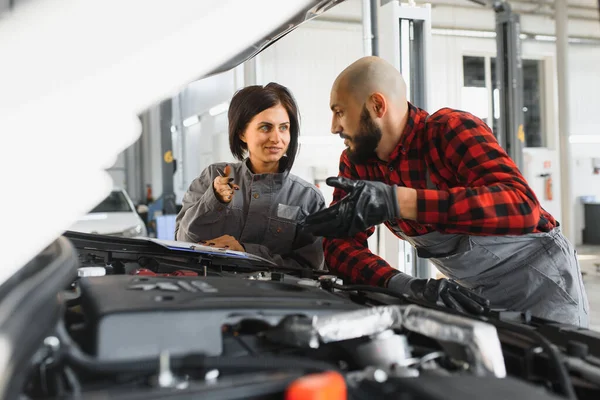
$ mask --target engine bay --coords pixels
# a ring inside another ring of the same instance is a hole
[[[90,319],[82,336],[91,341],[86,346],[101,360],[114,360],[154,356],[161,351],[167,351],[172,355],[183,355],[190,352],[202,353],[210,356],[229,355],[229,348],[223,345],[222,328],[246,322],[250,318],[273,326],[286,316],[301,313],[305,315],[324,315],[334,312],[358,309],[357,304],[317,288],[298,284],[227,277],[151,277],[124,275],[110,275],[105,277],[82,278],[79,283],[82,313]],[[176,341],[172,336],[176,328]]]
[[[533,320],[523,324],[522,317],[509,313],[495,313],[485,317],[461,315],[438,306],[422,304],[379,290],[349,285],[323,272],[289,271],[238,262],[196,259],[196,255],[154,251],[110,238],[100,244],[83,235],[70,238],[77,248],[80,271],[104,270],[103,276],[80,276],[64,292],[64,313],[53,335],[48,336],[37,353],[23,388],[23,398],[36,399],[66,397],[116,398],[200,396],[223,399],[264,399],[287,398],[310,377],[337,376],[346,399],[397,398],[447,399],[467,396],[493,398],[596,398],[600,393],[594,345],[600,339],[592,333],[588,344],[570,339],[563,349],[540,334]],[[323,378],[321,385],[335,386],[335,380]],[[576,359],[587,365],[573,368]],[[571,334],[562,326],[565,337]]]

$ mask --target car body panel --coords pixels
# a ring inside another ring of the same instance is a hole
[[[144,224],[140,217],[135,212],[116,212],[112,213],[90,213],[78,220],[69,230],[86,233],[93,233],[107,235],[112,235],[125,236],[121,233],[139,226],[141,231],[135,236],[146,236],[145,229],[142,228]]]
[[[133,237],[139,236],[143,237],[147,236],[147,230],[144,222],[135,210],[135,206],[126,191],[121,189],[116,189],[104,200],[89,213],[83,216],[74,224],[68,229],[72,231],[116,236]]]

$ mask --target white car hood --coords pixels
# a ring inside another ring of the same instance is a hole
[[[80,219],[73,225],[68,230],[86,233],[107,234],[112,234],[119,233],[142,224],[142,222],[137,215],[131,212],[112,212],[108,213],[91,213],[86,215]]]
[[[2,156],[0,162],[3,190],[0,203],[3,214],[0,241],[2,248],[1,284],[109,194],[113,183],[104,169],[115,163],[117,154],[136,141],[141,132],[138,114],[156,102],[174,95],[186,84],[206,74],[247,49],[309,6],[317,4],[318,0],[127,0],[37,0],[19,3],[15,8],[0,15],[0,58],[2,66],[0,77],[0,122]]]

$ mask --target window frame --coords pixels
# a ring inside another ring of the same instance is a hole
[[[542,91],[540,94],[540,120],[542,136],[542,144],[539,148],[556,149],[555,131],[557,124],[556,106],[557,100],[555,89],[554,68],[555,65],[553,56],[540,54],[527,54],[522,56],[522,60],[531,60],[541,62],[540,75],[540,87]],[[465,83],[464,72],[464,57],[479,57],[484,58],[485,87],[488,92],[489,97],[488,106],[488,125],[493,131],[495,122],[494,118],[493,85],[491,70],[491,60],[497,56],[496,52],[488,51],[463,51],[460,55],[459,62],[460,86],[458,92],[460,102],[462,105],[462,89]]]

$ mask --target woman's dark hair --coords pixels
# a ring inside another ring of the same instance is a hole
[[[249,86],[239,90],[234,95],[230,103],[228,112],[229,130],[229,142],[231,151],[234,157],[239,160],[243,160],[247,151],[247,144],[242,141],[240,137],[247,127],[250,121],[258,114],[265,110],[280,104],[286,109],[290,123],[290,142],[286,152],[287,160],[285,167],[286,170],[290,170],[294,162],[298,148],[299,122],[300,117],[297,104],[291,92],[285,87],[276,83],[271,82],[265,86],[257,85]]]

